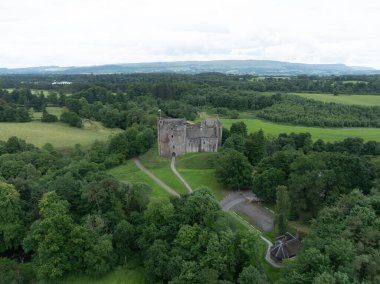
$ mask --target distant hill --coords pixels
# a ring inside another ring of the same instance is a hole
[[[215,61],[188,61],[166,62],[138,63],[101,65],[95,66],[71,67],[48,66],[42,67],[18,68],[12,69],[4,68],[0,68],[0,74],[83,74],[137,73],[153,73],[158,72],[177,73],[194,74],[208,72],[217,72],[229,74],[245,74],[268,75],[298,75],[302,74],[309,75],[330,75],[361,74],[365,75],[374,74],[380,74],[380,70],[376,70],[369,67],[361,67],[349,66],[342,64],[310,64],[263,60],[217,60]]]

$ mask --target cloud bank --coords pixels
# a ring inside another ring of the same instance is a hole
[[[349,0],[320,1],[282,0],[237,0],[233,1],[215,0],[196,0],[188,1],[154,0],[13,0],[0,2],[0,67],[19,67],[57,65],[64,66],[96,65],[114,63],[197,60],[234,59],[260,59],[310,63],[344,63],[348,65],[380,68],[380,1],[372,0],[353,1]]]

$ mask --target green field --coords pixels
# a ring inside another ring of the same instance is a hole
[[[380,106],[380,95],[341,95],[335,96],[332,94],[324,94],[304,93],[292,93],[290,94],[301,96],[305,98],[312,99],[324,102],[332,102],[336,103],[353,105],[374,106]]]
[[[215,197],[219,200],[223,199],[226,194],[223,190],[223,186],[217,181],[215,174],[215,170],[213,165],[216,153],[190,153],[177,157],[176,166],[177,170],[190,185],[194,189],[198,188],[202,186],[206,186],[211,189]]]
[[[305,132],[309,132],[312,136],[313,141],[316,141],[317,139],[321,139],[328,142],[340,141],[348,137],[360,137],[367,141],[371,140],[380,141],[380,128],[321,128],[315,127],[297,126],[284,124],[280,124],[269,122],[262,120],[254,118],[232,119],[226,119],[222,118],[221,120],[223,127],[228,128],[235,122],[243,121],[247,126],[249,132],[253,132],[262,129],[266,135],[277,135],[281,133],[289,133],[293,132],[298,133]]]
[[[182,182],[175,176],[170,167],[170,159],[164,158],[159,157],[158,154],[157,145],[151,149],[146,153],[140,157],[142,164],[147,168],[157,177],[165,183],[170,187],[180,194],[184,194],[188,193],[188,191]]]
[[[144,182],[150,185],[152,189],[152,198],[164,198],[169,197],[169,194],[163,189],[147,175],[138,168],[135,164],[133,160],[129,160],[124,164],[119,166],[112,169],[108,171],[109,174],[122,181],[131,182]]]
[[[105,141],[113,134],[121,132],[119,129],[109,129],[104,127],[98,122],[86,121],[83,128],[79,128],[71,127],[66,124],[60,123],[45,123],[37,121],[23,123],[3,122],[0,123],[0,140],[6,140],[12,136],[16,136],[27,141],[28,142],[40,147],[47,143],[49,143],[58,148],[65,148],[74,146],[76,144],[89,145],[96,140]]]

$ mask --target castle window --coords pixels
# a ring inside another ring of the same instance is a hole
[[[175,149],[175,145],[173,145],[173,149]]]
[[[171,135],[171,138],[173,138],[173,135]]]

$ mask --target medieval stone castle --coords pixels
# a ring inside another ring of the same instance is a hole
[[[218,148],[221,144],[222,134],[222,127],[220,121],[216,118],[209,118],[197,124],[190,124],[184,119],[160,119],[158,121],[158,149],[160,157],[170,157],[192,152],[217,152]]]

